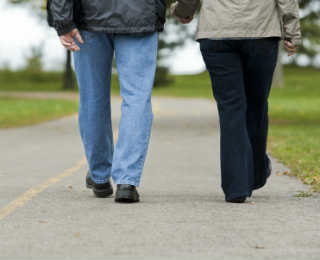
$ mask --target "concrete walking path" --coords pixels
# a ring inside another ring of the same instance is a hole
[[[142,200],[141,204],[129,205],[114,204],[113,199],[97,199],[85,188],[84,179],[87,169],[82,146],[78,132],[77,120],[75,116],[34,126],[17,129],[0,130],[0,259],[177,259],[218,260],[263,259],[281,260],[306,259],[320,259],[320,195],[307,198],[294,197],[297,191],[307,191],[308,187],[295,178],[277,174],[286,170],[284,166],[274,161],[274,172],[267,186],[263,189],[256,192],[249,202],[243,205],[226,204],[220,186],[218,117],[215,104],[209,100],[154,98],[155,119],[149,152],[140,190]],[[120,114],[120,98],[113,98],[114,128],[118,125]]]

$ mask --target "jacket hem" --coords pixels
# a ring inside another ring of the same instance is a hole
[[[104,33],[117,34],[133,34],[150,33],[159,32],[163,31],[163,26],[155,26],[157,25],[146,27],[137,27],[117,28],[107,27],[91,26],[81,25],[77,28],[81,30],[86,30],[92,32]]]
[[[282,36],[281,32],[275,32],[267,33],[263,32],[259,33],[260,32],[248,33],[236,33],[238,34],[225,32],[221,33],[212,31],[210,32],[205,32],[201,31],[197,33],[196,38],[197,40],[211,38],[219,39],[232,38],[262,38],[277,37],[282,38]]]

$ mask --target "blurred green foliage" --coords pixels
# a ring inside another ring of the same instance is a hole
[[[300,54],[305,55],[310,59],[310,65],[315,65],[316,57],[319,52],[320,46],[320,4],[319,0],[299,0],[300,7],[302,15],[301,20],[301,25],[303,40],[303,42],[299,49],[298,55],[293,59],[293,63],[297,64],[297,60]]]
[[[63,73],[59,72],[33,71],[27,70],[12,71],[7,69],[8,70],[0,70],[0,90],[13,91],[56,91],[61,90],[61,83],[63,79]]]
[[[32,46],[30,53],[26,58],[26,64],[24,69],[32,73],[37,72],[41,72],[43,69],[43,64],[42,60],[43,56],[43,46],[41,45],[37,46]]]

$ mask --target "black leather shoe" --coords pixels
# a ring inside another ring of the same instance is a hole
[[[110,197],[113,193],[113,189],[111,183],[109,182],[102,184],[96,184],[91,178],[89,173],[88,171],[86,178],[86,184],[87,188],[92,189],[95,196],[99,198],[103,198]]]
[[[94,185],[94,183],[90,176],[90,175],[89,171],[86,176],[86,186],[88,189],[92,189]]]
[[[118,184],[117,187],[117,189],[115,197],[115,202],[122,203],[134,203],[139,202],[139,194],[135,186],[131,185],[123,184]]]
[[[229,199],[231,200],[226,200],[227,202],[234,203],[244,203],[246,201],[247,197],[237,197],[239,198]]]

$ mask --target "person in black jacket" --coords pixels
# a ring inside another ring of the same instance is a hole
[[[64,47],[74,52],[75,67],[80,93],[79,120],[80,132],[89,166],[89,170],[86,180],[87,187],[93,189],[94,194],[98,197],[107,197],[113,194],[113,190],[110,180],[111,175],[117,187],[115,202],[139,202],[139,195],[136,188],[139,184],[147,152],[153,118],[151,102],[151,94],[155,75],[157,55],[158,33],[163,30],[166,10],[165,0],[137,0],[133,1],[123,0],[48,0],[47,8],[49,25],[55,28]],[[122,108],[122,114],[119,129],[117,147],[113,148],[113,137],[111,119],[110,94],[110,86],[113,54],[115,53],[120,84],[120,93],[123,99]]]

